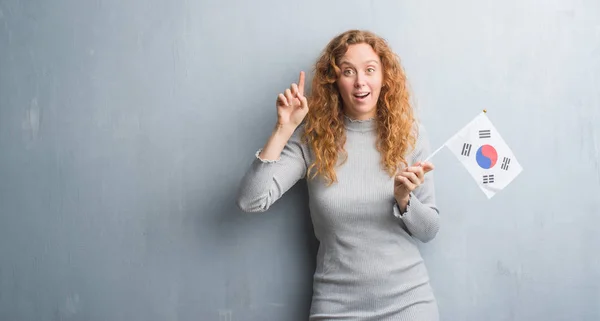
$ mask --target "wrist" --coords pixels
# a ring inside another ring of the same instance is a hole
[[[277,123],[274,128],[272,132],[272,135],[277,136],[287,137],[288,138],[292,136],[296,128],[297,127],[292,125],[286,124],[281,124]]]
[[[406,196],[398,198],[396,198],[396,201],[398,205],[401,212],[405,212],[407,208],[408,204],[410,200],[410,194],[407,194]]]
[[[282,152],[289,140],[292,136],[296,128],[288,126],[277,124],[272,131],[272,133],[266,143],[261,152],[258,156],[261,160],[278,160],[280,157]]]

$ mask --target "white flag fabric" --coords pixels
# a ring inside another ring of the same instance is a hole
[[[478,184],[481,189],[490,200],[496,193],[503,189],[519,175],[523,169],[510,149],[484,112],[483,112],[474,119],[446,142],[445,145],[462,163]]]

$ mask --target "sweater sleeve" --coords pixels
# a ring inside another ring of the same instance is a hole
[[[394,215],[404,223],[408,232],[414,237],[424,243],[431,241],[437,234],[439,230],[439,211],[435,203],[435,198],[433,170],[425,175],[424,182],[411,193],[409,203],[404,213],[401,213],[397,202],[394,206]],[[426,130],[422,125],[419,128],[419,133],[414,153],[412,159],[413,163],[424,160],[431,153]]]
[[[295,131],[286,144],[278,160],[264,160],[259,157],[261,149],[257,151],[253,160],[241,181],[238,190],[236,201],[238,207],[245,212],[265,212],[292,187],[295,183],[306,175],[307,167],[306,157],[307,149],[301,141],[301,137],[303,130],[303,125],[300,125]]]

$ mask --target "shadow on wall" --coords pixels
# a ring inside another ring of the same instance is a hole
[[[208,268],[214,277],[215,292],[211,294],[215,301],[238,314],[243,313],[248,320],[272,317],[281,313],[293,313],[294,317],[308,318],[312,295],[312,280],[316,265],[316,257],[319,243],[315,237],[308,204],[307,182],[303,178],[265,212],[259,213],[245,213],[236,206],[236,199],[240,176],[228,178],[226,183],[218,184],[204,191],[203,202],[199,200],[195,211],[190,211],[195,237],[195,243],[200,247],[193,249],[204,259],[209,258],[210,262]],[[274,283],[278,283],[277,287],[269,287]]]

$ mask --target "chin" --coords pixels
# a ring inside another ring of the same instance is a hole
[[[376,116],[376,106],[368,106],[364,105],[362,106],[358,105],[360,106],[353,106],[349,111],[349,115],[353,118],[360,120],[371,118]]]

